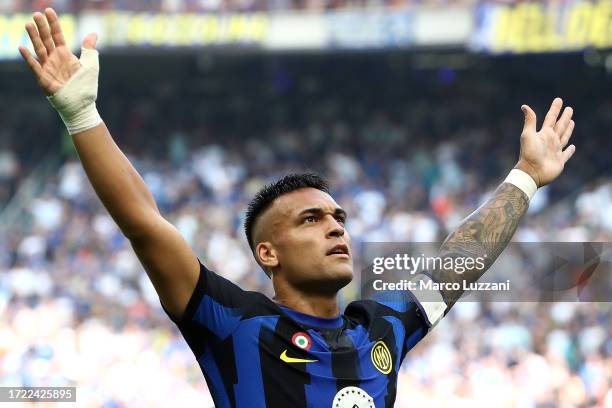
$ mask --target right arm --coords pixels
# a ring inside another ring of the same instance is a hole
[[[84,39],[81,60],[77,59],[65,44],[58,17],[52,9],[46,9],[44,14],[34,13],[34,22],[25,25],[38,59],[34,58],[25,47],[19,47],[20,52],[34,73],[39,84],[66,124],[86,173],[98,196],[123,233],[128,238],[160,297],[161,302],[172,317],[176,319],[181,318],[197,283],[200,270],[198,259],[176,228],[162,217],[152,196],[141,177],[118,147],[95,109],[95,101],[97,94],[98,57],[95,50],[96,34],[90,34]]]
[[[175,319],[180,319],[194,289],[199,276],[199,263],[196,256],[175,227],[163,218],[159,211],[152,195],[141,177],[115,143],[103,122],[93,128],[73,135],[73,141],[87,176],[101,201],[131,244],[153,284],[164,306]]]

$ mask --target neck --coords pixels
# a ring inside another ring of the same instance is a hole
[[[294,288],[285,287],[284,289],[277,288],[274,300],[284,306],[301,313],[317,317],[326,318],[336,318],[340,313],[337,302],[336,294],[330,295],[304,293]]]

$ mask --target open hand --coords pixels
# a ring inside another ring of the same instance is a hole
[[[47,8],[44,13],[36,12],[33,16],[34,23],[28,22],[25,26],[34,49],[38,60],[33,57],[26,47],[20,46],[19,51],[34,73],[38,83],[46,95],[53,95],[65,84],[80,67],[79,59],[73,54],[66,44],[58,17],[53,9]],[[95,32],[86,36],[82,44],[83,48],[95,49],[97,38]]]
[[[540,132],[536,130],[537,121],[535,112],[526,104],[521,107],[525,115],[525,122],[521,137],[521,144],[519,161],[515,167],[529,174],[539,187],[546,185],[560,175],[566,162],[572,157],[576,149],[573,144],[566,147],[574,129],[575,123],[571,118],[574,110],[570,107],[565,108],[560,118],[558,118],[563,104],[562,98],[555,98],[545,118]]]

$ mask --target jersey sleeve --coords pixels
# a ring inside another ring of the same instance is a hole
[[[435,281],[433,281],[430,275],[426,273],[417,274],[411,281],[417,289],[407,291],[407,293],[413,300],[416,305],[421,311],[429,327],[432,328],[440,321],[445,314],[448,308],[439,290],[434,287]]]
[[[434,289],[430,289],[433,282],[429,276],[425,274],[420,274],[412,279],[416,290],[389,290],[376,292],[370,299],[392,311],[390,312],[401,320],[404,330],[404,341],[405,353],[413,347],[440,321],[447,309],[447,306],[438,290]]]
[[[173,319],[171,315],[164,309],[181,331],[190,346],[196,341],[216,339],[220,341],[228,337],[236,329],[251,301],[252,293],[243,290],[228,280],[209,270],[200,261],[200,271],[198,281],[184,313],[180,320]]]

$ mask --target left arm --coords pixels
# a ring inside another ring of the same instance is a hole
[[[557,97],[553,102],[540,131],[536,131],[536,115],[526,104],[522,108],[525,115],[525,123],[521,138],[521,150],[519,160],[510,176],[496,190],[491,198],[477,210],[465,219],[445,240],[440,250],[440,257],[484,257],[486,266],[482,269],[474,268],[468,269],[461,275],[452,270],[441,270],[433,271],[432,277],[439,282],[476,282],[494,262],[510,241],[516,230],[519,222],[528,209],[529,200],[537,188],[549,183],[559,176],[565,164],[575,152],[575,145],[566,147],[574,128],[574,122],[571,118],[573,113],[572,108],[566,107],[562,115],[558,118],[563,102]],[[463,290],[450,290],[446,289],[441,291],[448,310],[462,295]]]
[[[484,259],[484,269],[470,268],[460,275],[452,270],[438,270],[433,272],[434,281],[443,282],[458,282],[462,288],[462,281],[473,282],[478,280],[494,262],[510,241],[521,219],[528,209],[529,200],[527,194],[518,187],[505,181],[496,190],[491,198],[477,210],[465,219],[460,226],[447,237],[440,250],[440,257],[459,257],[480,258]],[[442,295],[449,308],[462,296],[463,290],[442,290]]]

